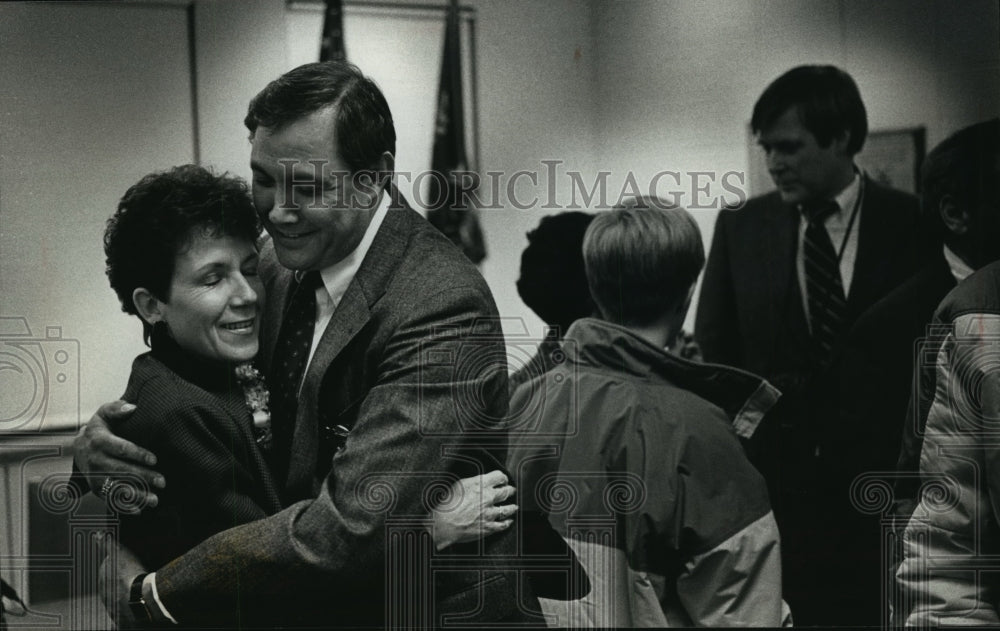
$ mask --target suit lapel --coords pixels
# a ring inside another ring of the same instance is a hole
[[[399,205],[391,205],[357,273],[344,294],[318,344],[303,381],[291,450],[293,455],[285,490],[308,486],[314,478],[320,438],[319,416],[319,398],[325,377],[338,357],[351,341],[370,321],[372,309],[385,293],[399,264],[403,259],[413,224],[412,218],[415,214],[400,197]],[[353,364],[334,369],[343,371],[363,370],[364,366]],[[342,380],[335,375],[333,388]]]
[[[773,275],[778,269],[778,277],[772,277],[768,284],[771,291],[770,302],[771,308],[779,308],[784,305],[788,295],[790,283],[797,278],[795,259],[798,238],[799,214],[796,208],[782,202],[776,197],[774,211],[768,213],[769,220],[766,232],[758,242],[765,247],[759,257],[764,263],[767,273]],[[792,274],[786,271],[792,269]]]
[[[875,298],[881,295],[887,282],[887,275],[893,267],[893,261],[896,251],[892,244],[895,243],[890,213],[878,211],[887,203],[882,199],[881,189],[866,176],[858,229],[858,245],[852,283],[847,299],[849,312],[857,315],[873,302]]]
[[[754,235],[749,229],[746,237],[753,254],[744,260],[757,262],[758,267],[748,267],[745,272],[751,276],[745,278],[745,290],[759,294],[755,296],[749,296],[746,305],[754,304],[760,311],[756,313],[748,313],[749,318],[743,325],[746,330],[763,332],[763,347],[754,351],[764,356],[774,347],[775,338],[780,334],[779,327],[762,327],[761,323],[767,322],[776,323],[785,321],[786,309],[792,283],[796,280],[795,254],[797,245],[798,212],[795,208],[783,203],[777,193],[773,193],[765,213],[766,220],[755,225],[761,231]]]
[[[736,216],[733,227],[733,281],[738,303],[737,316],[747,344],[743,350],[744,357],[755,358],[746,366],[751,370],[766,372],[769,360],[762,359],[772,357],[778,336],[784,334],[787,327],[787,306],[790,299],[790,283],[795,281],[795,258],[798,224],[798,213],[796,209],[782,202],[778,192],[772,192],[759,200],[761,207],[754,210],[755,215],[744,221]]]
[[[397,209],[390,207],[382,224],[355,277],[349,285],[321,339],[308,369],[303,386],[303,393],[318,390],[319,383],[331,364],[353,337],[369,321],[371,308],[385,292],[403,255],[410,231],[412,210],[405,206]]]

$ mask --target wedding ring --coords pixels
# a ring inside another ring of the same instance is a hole
[[[100,496],[106,498],[109,494],[114,482],[110,476],[107,476],[104,480],[100,490]]]

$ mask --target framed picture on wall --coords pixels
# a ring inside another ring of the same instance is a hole
[[[920,172],[925,152],[925,127],[870,132],[862,152],[856,158],[857,163],[873,180],[896,189],[918,194],[920,183]]]
[[[870,131],[862,152],[856,156],[856,163],[874,180],[900,190],[919,194],[920,172],[925,154],[926,132],[924,126],[891,130]],[[767,171],[764,153],[756,143],[753,133],[749,132],[749,164],[748,182],[750,195],[755,196],[774,190],[773,182]]]

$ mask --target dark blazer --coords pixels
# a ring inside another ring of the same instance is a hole
[[[854,455],[837,451],[840,426],[836,414],[839,393],[835,367],[821,370],[810,357],[811,342],[796,271],[796,258],[800,213],[775,192],[750,200],[743,209],[722,211],[717,221],[698,306],[695,334],[707,361],[732,365],[764,376],[784,394],[747,445],[749,457],[765,477],[782,536],[785,596],[800,624],[831,624],[839,611],[851,606],[837,600],[845,590],[832,577],[839,547],[827,545],[841,535],[831,520],[844,516],[847,489],[832,491],[837,482],[823,462],[851,459]],[[881,186],[866,177],[858,230],[858,246],[852,283],[847,298],[847,330],[863,312],[917,271],[923,243],[916,197]],[[835,347],[833,366],[837,366],[844,343]],[[844,502],[831,503],[832,493]]]
[[[837,406],[838,386],[835,371],[819,371],[810,357],[811,344],[795,265],[800,213],[795,207],[783,203],[777,191],[750,200],[743,209],[722,211],[718,218],[698,304],[695,334],[706,361],[736,366],[765,377],[784,394],[749,446],[751,458],[767,477],[779,523],[783,512],[783,495],[815,494],[823,473],[817,455],[842,458],[845,454],[830,454],[825,441],[839,428],[828,412]],[[852,283],[847,298],[847,321],[844,326],[848,331],[860,314],[916,272],[926,245],[918,214],[918,202],[914,196],[879,185],[866,177],[858,233],[858,246]],[[835,347],[834,367],[843,345]],[[791,504],[802,504],[797,498]]]
[[[280,472],[286,500],[299,501],[272,517],[219,534],[157,572],[159,593],[168,610],[184,625],[247,621],[263,625],[376,626],[426,624],[442,626],[444,613],[455,623],[524,619],[519,607],[537,611],[539,605],[506,564],[517,550],[512,531],[432,555],[429,537],[421,536],[430,505],[440,500],[447,481],[503,467],[507,435],[500,429],[507,410],[507,377],[504,344],[493,299],[484,279],[460,251],[401,200],[396,199],[322,338],[303,381],[292,439],[292,458],[286,472]],[[270,242],[263,248],[261,272],[269,297],[263,335],[263,365],[271,357],[292,274],[278,264]],[[332,443],[323,428],[341,424],[351,431],[343,444]]]
[[[808,344],[797,344],[809,338],[795,266],[800,214],[796,207],[783,203],[777,191],[749,200],[743,209],[720,211],[698,303],[695,334],[706,361],[731,365],[762,375],[780,388],[800,385],[809,370]],[[852,284],[847,298],[848,322],[853,322],[860,314],[917,270],[920,246],[917,199],[912,195],[884,187],[866,177],[864,198],[858,226],[858,247]]]
[[[936,257],[917,273],[862,314],[846,337],[840,361],[835,371],[839,386],[834,422],[824,424],[821,440],[824,449],[820,467],[825,474],[823,495],[827,502],[828,523],[838,531],[839,550],[829,557],[829,576],[840,586],[829,623],[852,626],[877,626],[881,624],[885,600],[882,593],[881,585],[894,585],[893,573],[883,573],[885,519],[883,514],[869,514],[856,509],[858,499],[866,497],[860,485],[867,480],[892,479],[911,396],[918,342],[924,339],[938,304],[956,284],[948,265],[939,249]]]
[[[956,283],[944,255],[940,253],[916,274],[875,304],[861,316],[847,336],[839,370],[840,394],[840,422],[844,430],[840,435],[846,443],[842,451],[853,453],[844,477],[852,477],[866,471],[891,471],[896,464],[905,418],[912,394],[917,343],[926,336],[936,308]]]
[[[120,540],[149,567],[157,567],[185,552],[215,533],[274,514],[281,509],[277,489],[263,455],[255,443],[250,412],[245,403],[243,389],[235,380],[232,365],[195,359],[179,349],[169,337],[153,333],[153,351],[136,357],[124,399],[138,408],[121,426],[118,435],[158,454],[161,472],[169,481],[169,486],[158,493],[159,505],[136,516],[120,514]]]

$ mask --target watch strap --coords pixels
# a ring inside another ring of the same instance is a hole
[[[142,624],[148,624],[152,622],[152,617],[148,606],[143,596],[143,584],[148,573],[144,572],[135,577],[131,584],[128,604],[132,614],[136,621]]]

